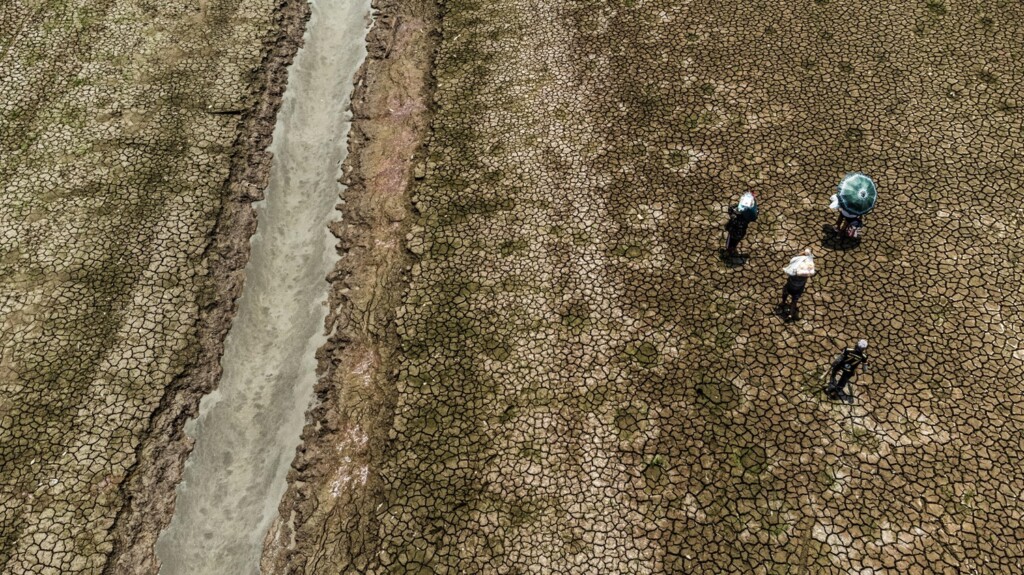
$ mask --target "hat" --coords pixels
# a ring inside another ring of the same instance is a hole
[[[738,203],[738,207],[742,209],[750,208],[756,205],[755,197],[753,192],[745,192],[741,197]]]
[[[868,343],[866,339],[860,339],[858,342],[856,347],[860,349],[864,349],[868,347]]]

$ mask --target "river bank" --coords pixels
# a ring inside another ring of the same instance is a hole
[[[263,39],[261,64],[255,69],[251,86],[251,105],[242,118],[232,157],[232,166],[227,185],[228,195],[210,237],[208,298],[197,319],[199,348],[196,361],[176,378],[153,417],[150,431],[138,451],[139,461],[126,489],[128,503],[119,515],[113,529],[115,541],[108,572],[129,574],[156,573],[158,569],[154,549],[157,538],[170,521],[175,507],[174,496],[185,462],[195,442],[184,433],[185,423],[197,415],[201,399],[217,388],[222,372],[221,359],[224,349],[224,340],[233,322],[245,279],[244,269],[249,260],[250,239],[256,230],[257,222],[252,203],[263,199],[270,175],[272,155],[268,152],[288,77],[287,70],[301,45],[305,24],[311,13],[305,0],[283,0],[277,6],[269,34]]]
[[[185,429],[196,440],[178,487],[173,519],[156,544],[163,575],[250,575],[258,572],[263,539],[280,502],[316,382],[316,352],[328,339],[323,327],[327,312],[328,275],[339,257],[329,227],[341,214],[335,209],[342,187],[338,180],[347,149],[353,75],[362,63],[370,10],[369,1],[313,0],[301,47],[288,71],[288,81],[269,152],[274,155],[264,201],[256,205],[259,227],[251,242],[251,257],[245,269],[246,280],[220,362],[223,372],[217,389],[202,400],[198,415]]]
[[[2,351],[5,393],[0,431],[0,565],[4,573],[156,573],[152,543],[172,512],[174,488],[190,445],[181,430],[203,396],[216,386],[224,335],[232,319],[255,222],[250,204],[261,197],[269,169],[268,145],[286,77],[285,70],[300,42],[307,9],[303,1],[142,4],[138,2],[70,3],[62,10],[43,10],[31,3],[14,2],[3,10],[0,92],[7,103],[0,123],[3,249]]]
[[[411,260],[404,244],[410,230],[413,210],[409,198],[428,128],[431,86],[430,68],[437,36],[438,9],[432,0],[382,0],[374,2],[375,22],[367,38],[368,57],[357,76],[352,102],[353,122],[345,168],[340,221],[332,225],[341,259],[331,275],[330,310],[326,325],[331,339],[317,354],[320,375],[316,402],[309,414],[278,518],[267,537],[262,568],[263,573],[349,572],[372,564],[377,545],[376,510],[383,498],[377,464],[385,455],[395,399],[394,375],[397,340],[394,314],[403,293]]]

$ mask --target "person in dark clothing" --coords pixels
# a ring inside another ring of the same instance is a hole
[[[755,194],[747,191],[741,198],[737,206],[729,206],[728,211],[730,217],[725,227],[728,234],[726,244],[726,257],[735,259],[740,241],[746,236],[748,224],[757,220],[758,212]]]
[[[849,217],[840,212],[837,222],[834,228],[835,231],[838,236],[843,237],[848,236],[848,231],[851,226],[858,227],[862,227],[863,224],[860,216]]]
[[[832,364],[829,383],[825,394],[832,399],[837,399],[841,396],[850,380],[855,374],[858,367],[867,362],[866,348],[868,344],[866,340],[862,339],[857,344],[855,348],[846,348],[836,359]]]
[[[799,319],[797,304],[805,289],[809,276],[789,275],[782,294],[781,308],[787,308],[787,299],[789,299],[788,313],[789,319],[794,320]]]
[[[853,219],[848,217],[841,212],[840,212],[836,223],[834,227],[835,231],[840,235],[844,232],[847,226]]]
[[[726,245],[726,255],[731,258],[736,257],[739,243],[745,236],[747,232],[747,228],[750,223],[756,220],[757,212],[753,210],[737,210],[734,206],[729,206],[728,211],[730,218],[726,226],[728,233]]]
[[[784,314],[787,307],[787,301],[789,299],[787,320],[794,321],[799,318],[797,304],[805,289],[809,277],[815,274],[815,267],[812,251],[808,248],[802,254],[791,259],[789,263],[783,270],[787,275],[787,280],[782,293],[782,298],[780,307]]]

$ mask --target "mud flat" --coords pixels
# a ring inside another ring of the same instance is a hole
[[[429,73],[436,37],[437,6],[429,0],[397,1],[374,1],[375,23],[367,38],[368,56],[357,77],[352,102],[353,121],[340,220],[332,226],[342,258],[331,275],[330,310],[326,326],[333,336],[318,353],[320,379],[315,407],[307,414],[307,422],[278,517],[266,539],[262,573],[306,573],[359,571],[372,562],[377,549],[376,509],[383,497],[381,479],[374,463],[384,458],[395,400],[392,373],[396,366],[395,351],[398,343],[395,316],[411,261],[404,245],[412,220],[409,196],[427,131],[431,83]]]
[[[374,210],[369,221],[408,230],[409,260],[385,259],[387,270],[408,268],[408,285],[394,314],[395,337],[387,328],[393,291],[342,267],[335,318],[348,328],[321,353],[325,377],[264,563],[267,572],[420,573],[1007,573],[1021,570],[1020,446],[1024,326],[1020,316],[1024,250],[1014,198],[1024,166],[1021,159],[1022,8],[1015,3],[966,2],[558,2],[453,0],[445,3],[435,64],[431,130],[410,217]],[[849,249],[828,239],[826,202],[835,183],[850,169],[875,175],[883,195],[860,246]],[[759,190],[763,215],[747,239],[747,265],[729,268],[717,258],[725,207],[750,187]],[[773,312],[785,260],[807,245],[819,253],[821,269],[804,299],[802,320],[786,325]],[[856,382],[851,405],[825,400],[820,378],[837,349],[867,336],[875,369]],[[360,240],[345,246],[356,258],[378,244]],[[370,142],[386,151],[389,135],[380,132]],[[367,99],[375,97],[373,75],[366,75]]]
[[[288,70],[288,80],[270,151],[274,155],[265,200],[256,205],[259,227],[251,242],[251,257],[245,269],[246,280],[221,361],[223,373],[217,389],[202,400],[197,418],[185,430],[196,442],[177,490],[173,519],[156,544],[162,575],[247,575],[258,573],[263,539],[276,512],[316,383],[316,352],[328,339],[324,332],[328,286],[326,278],[338,259],[329,223],[337,219],[336,207],[342,187],[338,180],[347,148],[349,98],[353,88],[353,76],[363,60],[370,1],[317,0],[312,3],[302,47]]]
[[[155,573],[152,542],[169,517],[174,487],[190,445],[182,433],[183,423],[195,413],[200,397],[216,386],[223,338],[231,319],[255,222],[250,205],[266,186],[269,140],[284,81],[284,69],[297,48],[306,14],[305,2],[229,1],[205,2],[5,2],[0,12],[0,325],[0,571],[7,573]]]

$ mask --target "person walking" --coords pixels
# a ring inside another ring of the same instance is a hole
[[[787,321],[794,321],[799,319],[799,314],[797,304],[805,289],[808,279],[816,273],[814,259],[811,249],[807,247],[802,254],[791,259],[789,263],[783,270],[788,277],[782,293],[782,298],[780,308],[785,312],[788,308]],[[787,308],[787,299],[789,303]]]
[[[863,227],[862,217],[850,215],[840,210],[837,222],[834,228],[836,235],[842,237],[849,237],[854,238],[859,237],[859,228]]]
[[[863,222],[862,218],[874,208],[877,198],[877,189],[874,181],[867,175],[860,173],[850,173],[839,184],[837,193],[831,196],[829,208],[840,212],[833,230],[839,238],[859,238],[863,227]]]
[[[831,367],[829,384],[826,389],[826,395],[832,399],[839,399],[845,392],[845,388],[855,374],[858,367],[867,362],[866,349],[869,343],[864,339],[860,339],[854,348],[847,348],[836,358]]]
[[[727,237],[725,254],[729,258],[736,258],[738,246],[746,234],[748,225],[756,220],[758,216],[758,209],[755,194],[751,192],[746,192],[741,197],[736,207],[729,206],[728,211],[730,218],[726,225]]]

